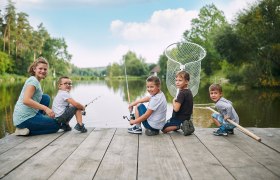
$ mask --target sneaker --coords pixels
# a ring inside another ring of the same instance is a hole
[[[14,134],[18,136],[25,136],[29,134],[30,132],[28,128],[16,128],[15,133]]]
[[[128,128],[128,132],[134,134],[142,134],[142,128],[140,127],[134,126],[130,128]]]
[[[84,125],[85,124],[79,125],[81,124],[77,123],[74,128],[75,129],[78,131],[81,131],[79,132],[83,133],[87,132],[87,130]]]
[[[61,125],[61,129],[63,129],[65,131],[71,131],[72,129],[69,124],[62,123]]]
[[[218,130],[213,132],[214,135],[217,136],[227,136],[228,135],[226,131],[219,129]]]
[[[145,133],[147,136],[152,136],[160,134],[159,133],[159,131],[155,131],[148,129],[147,130],[146,128]]]
[[[228,129],[226,130],[228,134],[234,134],[234,129]]]
[[[183,132],[184,136],[191,135],[195,130],[194,126],[193,125],[192,120],[186,120],[182,123],[181,128]]]

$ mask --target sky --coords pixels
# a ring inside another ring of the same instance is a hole
[[[71,63],[79,67],[99,67],[106,66],[113,63],[121,63],[123,54],[124,55],[129,51],[136,53],[137,57],[143,57],[146,63],[157,63],[160,55],[164,53],[165,48],[170,44],[182,41],[183,33],[191,28],[191,20],[198,17],[199,11],[203,6],[213,3],[218,9],[223,11],[228,22],[232,22],[238,12],[246,8],[257,0],[14,0],[17,12],[26,12],[29,16],[28,20],[35,30],[41,22],[53,38],[64,38],[68,47],[68,51],[72,56]],[[3,8],[6,0],[0,0],[0,8]]]

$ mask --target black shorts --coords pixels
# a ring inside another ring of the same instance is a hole
[[[75,114],[77,110],[77,108],[73,106],[67,106],[64,112],[61,116],[57,117],[56,120],[61,123],[68,123],[72,118]]]

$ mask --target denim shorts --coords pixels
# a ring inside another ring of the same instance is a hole
[[[213,113],[212,116],[214,119],[218,120],[221,125],[222,125],[227,129],[232,129],[236,127],[225,120],[224,119],[223,115],[215,113]]]
[[[163,130],[168,127],[172,126],[176,126],[178,130],[179,129],[180,129],[181,124],[185,121],[181,120],[179,120],[171,117],[168,121],[167,119],[167,121],[162,130]]]
[[[77,110],[77,108],[73,106],[67,106],[64,112],[61,116],[57,117],[56,116],[56,120],[58,120],[60,122],[69,122],[75,114]]]
[[[146,106],[144,104],[140,104],[138,107],[139,116],[142,116],[147,110]],[[149,124],[147,120],[144,121],[142,121],[143,126],[147,129],[149,129],[153,131],[157,131],[157,132],[160,130],[152,128]]]

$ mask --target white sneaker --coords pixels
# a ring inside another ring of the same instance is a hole
[[[20,129],[22,128],[16,128],[15,133],[14,134],[18,136],[24,136],[28,135],[30,131],[28,130],[30,129],[24,128]]]

